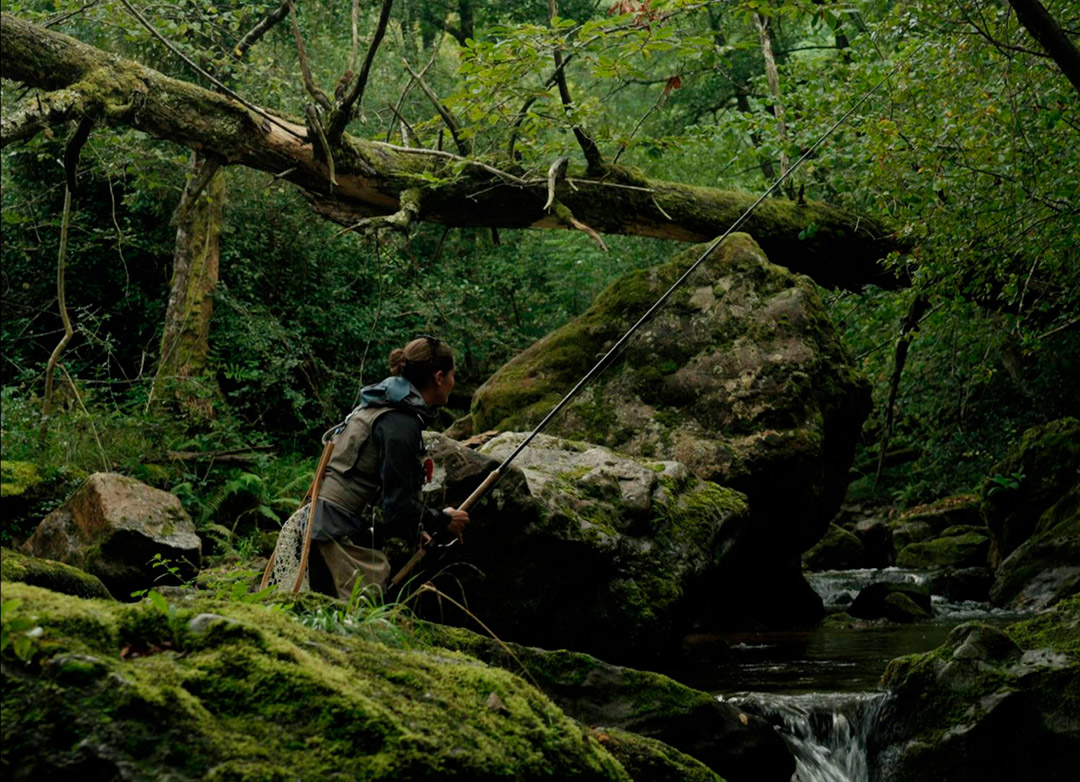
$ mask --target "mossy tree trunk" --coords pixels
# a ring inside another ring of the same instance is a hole
[[[217,395],[216,381],[205,371],[209,352],[209,334],[213,305],[213,294],[218,281],[220,253],[219,238],[222,227],[224,202],[226,189],[224,171],[217,160],[196,152],[192,156],[187,181],[176,212],[177,233],[174,251],[173,271],[164,325],[159,362],[155,379],[153,400],[159,404],[174,399],[188,412],[199,418],[208,419],[213,415],[213,400]]]
[[[4,13],[0,18],[3,77],[46,90],[3,118],[0,146],[31,135],[50,125],[87,112],[99,112],[105,121],[134,127],[147,133],[221,158],[224,163],[267,171],[299,187],[317,213],[346,226],[367,218],[392,216],[396,228],[416,220],[456,227],[527,228],[573,228],[573,223],[545,211],[547,178],[528,179],[498,161],[468,160],[437,150],[411,149],[345,136],[332,147],[337,185],[331,186],[326,156],[314,146],[303,123],[165,75]],[[611,166],[603,180],[576,178],[573,172],[558,187],[557,197],[576,221],[599,232],[631,234],[685,241],[705,241],[723,232],[756,199],[753,194],[693,186],[647,178],[636,172]],[[857,288],[869,283],[895,288],[898,281],[877,262],[899,244],[878,221],[817,202],[798,204],[782,199],[769,199],[742,225],[774,260],[825,285]]]

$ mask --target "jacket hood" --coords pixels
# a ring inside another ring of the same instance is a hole
[[[400,376],[391,376],[376,384],[365,387],[361,390],[361,408],[376,407],[391,407],[418,414],[428,423],[434,420],[435,416],[434,412],[427,407],[421,394],[408,380]]]

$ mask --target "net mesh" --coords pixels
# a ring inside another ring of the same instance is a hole
[[[291,591],[296,582],[300,569],[305,537],[310,513],[310,503],[304,505],[291,515],[282,528],[276,545],[273,565],[268,585],[276,586],[278,591]],[[308,571],[305,570],[299,591],[309,591]]]

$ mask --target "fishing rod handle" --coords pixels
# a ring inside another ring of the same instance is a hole
[[[485,479],[469,496],[466,500],[459,505],[457,509],[463,511],[467,511],[478,501],[483,497],[490,488],[499,478],[501,474],[499,469],[495,468]]]

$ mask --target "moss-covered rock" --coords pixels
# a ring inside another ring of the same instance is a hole
[[[929,588],[921,585],[909,583],[877,582],[868,585],[861,590],[847,611],[850,615],[863,619],[873,619],[886,618],[892,621],[905,622],[928,618],[932,613],[931,600]]]
[[[0,580],[7,582],[20,582],[49,589],[64,594],[86,598],[111,599],[111,595],[98,578],[74,567],[56,561],[26,556],[3,547],[0,551]]]
[[[486,662],[520,673],[551,697],[566,713],[590,727],[607,729],[616,728],[662,742],[702,762],[729,782],[789,782],[796,764],[790,751],[768,722],[708,694],[685,686],[662,674],[611,665],[588,655],[564,651],[551,651],[500,642],[462,629],[428,624],[418,629],[417,637],[431,644],[462,651]]]
[[[114,473],[93,473],[65,503],[47,516],[22,548],[26,553],[71,564],[100,578],[113,595],[123,598],[135,591],[161,583],[175,583],[195,576],[201,562],[201,541],[190,518],[175,495],[146,485],[132,478]]]
[[[631,780],[628,774],[594,738],[523,679],[456,652],[397,649],[355,637],[332,635],[304,627],[285,613],[257,605],[203,601],[174,604],[165,612],[148,603],[128,604],[73,598],[23,584],[4,584],[4,597],[21,600],[20,610],[42,627],[28,665],[14,658],[10,647],[3,653],[2,760],[6,778],[275,780],[344,778],[373,780],[514,779]]]
[[[501,637],[545,647],[586,651],[619,662],[638,662],[674,648],[711,597],[710,579],[740,553],[739,542],[750,519],[744,495],[695,477],[679,463],[630,458],[596,446],[540,435],[519,455],[514,468],[497,484],[489,499],[472,509],[467,545],[459,551],[470,567],[453,569],[436,583],[456,594],[463,588],[470,611]],[[474,451],[437,434],[427,440],[437,467],[428,502],[433,505],[458,504],[525,436],[507,432]],[[452,611],[442,613],[450,621],[471,622],[467,615]]]
[[[1064,418],[1026,431],[1015,449],[1003,460],[994,466],[982,487],[982,514],[993,538],[992,565],[996,567],[1035,533],[1041,517],[1070,490],[1080,484],[1080,419]]]
[[[852,533],[832,523],[823,538],[802,556],[803,567],[811,571],[829,570],[837,570],[857,568],[862,565],[864,551],[861,540]]]
[[[1080,654],[1080,597],[1061,602],[1054,611],[1003,630],[979,623],[969,623],[955,628],[944,645],[929,653],[893,660],[882,679],[890,693],[871,737],[872,778],[885,782],[977,782],[1024,779],[1064,782],[1075,778],[1075,762],[1080,746]]]
[[[550,433],[605,445],[626,453],[680,461],[700,477],[746,492],[763,539],[775,554],[795,558],[820,538],[843,497],[856,439],[869,406],[869,391],[832,327],[813,282],[770,263],[750,236],[734,233],[705,261],[694,279],[678,291],[629,344],[600,380],[585,391],[548,425]],[[706,249],[699,245],[679,254],[667,263],[625,276],[602,293],[585,314],[545,337],[505,365],[476,392],[471,413],[475,429],[530,430],[614,342]]]
[[[619,761],[635,782],[725,782],[720,776],[699,761],[659,741],[616,728],[593,729],[591,733],[601,745]]]
[[[85,476],[63,469],[45,473],[33,462],[0,459],[0,544],[11,547],[18,547],[30,536],[42,519],[68,496]]]
[[[946,534],[928,541],[911,543],[901,549],[897,556],[897,565],[906,568],[926,569],[978,567],[987,565],[990,543],[989,535],[975,529],[960,531],[965,528],[950,528],[962,534]]]
[[[1022,610],[1040,610],[1048,607],[1065,597],[1080,592],[1080,486],[1075,486],[1044,513],[1037,524],[1034,535],[1022,544],[999,565],[990,597],[995,604]]]

